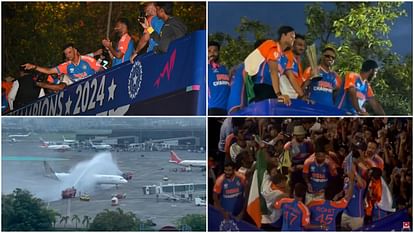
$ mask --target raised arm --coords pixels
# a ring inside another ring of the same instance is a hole
[[[20,65],[26,70],[34,70],[41,73],[48,74],[56,74],[58,73],[56,69],[57,68],[50,68],[42,67],[29,63],[25,63],[27,64]]]

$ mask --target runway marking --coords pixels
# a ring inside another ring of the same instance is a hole
[[[44,157],[26,156],[2,156],[2,160],[11,161],[47,161],[55,161],[70,160],[68,159],[52,157]]]

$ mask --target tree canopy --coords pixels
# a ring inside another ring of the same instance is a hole
[[[335,8],[328,10],[322,7],[319,3],[308,4],[305,9],[307,30],[306,39],[308,44],[316,43],[320,51],[326,46],[336,47],[337,57],[335,61],[334,70],[343,77],[347,71],[359,72],[364,60],[371,59],[376,60],[381,67],[376,79],[371,82],[376,97],[382,105],[387,115],[410,115],[412,111],[412,53],[404,56],[391,51],[392,42],[389,38],[391,27],[398,17],[407,16],[401,2],[335,2]],[[209,36],[209,40],[215,40],[222,44],[220,55],[221,62],[229,68],[242,62],[247,55],[254,49],[254,42],[248,39],[252,34],[255,40],[274,38],[275,32],[261,22],[242,18],[240,24],[236,29],[238,35],[234,38],[225,32],[216,33]]]
[[[140,226],[144,224],[131,212],[125,212],[121,209],[117,207],[116,211],[113,211],[106,209],[102,212],[97,214],[93,221],[90,225],[89,230],[94,231],[138,231]]]
[[[20,189],[15,189],[12,194],[2,195],[2,231],[47,231],[52,229],[52,225],[55,220],[56,213],[52,210],[46,208],[45,204],[39,199],[34,197],[29,191]]]
[[[206,223],[205,225],[206,216],[202,214],[189,214],[181,218],[177,221],[177,229],[180,229],[184,231],[206,231]]]
[[[84,54],[97,50],[101,47],[101,40],[106,37],[109,2],[3,2],[2,7],[2,39],[2,46],[3,50],[2,59],[2,75],[15,75],[20,65],[29,62],[50,67],[54,66],[63,62],[62,47],[71,42],[75,44],[80,52]],[[143,3],[135,2],[113,2],[110,30],[110,37],[111,41],[117,41],[113,28],[116,20],[121,17],[127,18],[130,23],[129,31],[136,42],[142,33],[142,28],[136,20],[143,9]],[[189,32],[205,28],[205,2],[175,2],[173,14],[181,18],[188,27]]]

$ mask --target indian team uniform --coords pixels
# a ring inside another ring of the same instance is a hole
[[[373,90],[368,82],[362,80],[359,74],[352,72],[348,72],[345,77],[345,81],[343,86],[340,90],[340,95],[339,93],[338,98],[335,102],[335,106],[336,105],[338,109],[342,109],[348,113],[353,114],[357,114],[357,113],[352,104],[351,99],[347,91],[350,87],[354,87],[356,91],[356,95],[360,109],[364,109],[363,106],[366,100],[374,96]]]
[[[347,207],[348,203],[343,197],[340,201],[331,201],[319,199],[313,200],[307,205],[309,209],[310,213],[310,223],[314,225],[323,225],[321,224],[327,225],[328,231],[336,231],[336,216],[343,210]]]
[[[324,163],[320,165],[316,163],[315,157],[306,160],[303,169],[303,174],[308,175],[309,173],[310,178],[310,182],[312,189],[313,193],[306,193],[306,203],[310,202],[313,199],[318,198],[322,198],[324,194],[322,191],[327,187],[329,177],[336,176],[336,171],[334,165],[329,162],[331,160],[325,159]],[[311,195],[316,194],[318,195]]]
[[[223,209],[235,216],[239,214],[243,210],[244,198],[243,196],[244,192],[244,187],[245,181],[243,176],[236,173],[231,179],[226,178],[224,173],[218,177],[214,186],[213,191],[220,195],[220,202]]]
[[[118,44],[117,50],[115,51],[121,52],[124,54],[122,58],[119,59],[115,57],[113,60],[112,67],[116,65],[124,63],[125,61],[129,61],[129,59],[134,51],[134,46],[133,41],[128,33],[125,33],[121,38]]]
[[[273,89],[268,62],[273,61],[279,63],[280,58],[283,52],[279,43],[272,40],[268,40],[263,42],[260,46],[247,56],[244,62],[246,74],[248,79],[253,79],[253,87],[255,98],[250,98],[248,94],[248,102],[256,101],[273,98],[277,98],[276,94]],[[249,94],[250,92],[250,84],[246,89]],[[246,85],[249,84],[246,80]]]
[[[276,94],[275,94],[273,89],[270,71],[269,66],[267,62],[263,62],[260,66],[259,71],[256,76],[252,77],[254,84],[255,101],[258,101],[271,98],[277,98]]]
[[[231,79],[230,87],[230,91],[227,104],[227,112],[229,113],[238,108],[241,108],[246,102],[246,100],[244,88],[244,81],[243,77],[244,65],[240,64],[236,69],[235,73]]]
[[[282,93],[289,96],[290,98],[294,98],[294,99],[298,97],[298,95],[290,81],[288,76],[286,74],[287,71],[292,71],[293,74],[297,83],[300,87],[303,84],[302,69],[300,58],[295,56],[292,50],[289,50],[282,55],[280,59],[279,65],[279,69],[280,77],[279,75],[281,93]]]
[[[156,16],[152,16],[148,21],[149,21],[149,23],[156,33],[161,34],[161,30],[164,24],[164,23],[161,19]],[[147,52],[149,52],[153,51],[154,47],[158,45],[158,43],[152,38],[150,38],[148,45]]]
[[[341,86],[341,80],[336,72],[332,72],[326,71],[321,67],[320,67],[320,73],[319,73],[322,77],[321,81],[311,80],[309,88],[309,94],[310,92],[309,98],[319,104],[333,107],[335,106],[334,102],[333,91],[337,88]],[[305,71],[304,75],[305,79],[309,79],[311,75],[311,67],[308,67]]]
[[[390,214],[390,212],[386,211],[383,210],[378,207],[377,204],[375,204],[373,209],[372,218],[373,221],[376,221],[386,217],[386,216]]]
[[[98,64],[94,58],[86,56],[80,56],[80,61],[78,65],[73,64],[71,61],[66,62],[61,64],[56,67],[58,75],[65,74],[67,74],[70,79],[72,82],[76,82],[91,75],[95,74],[99,70],[101,66]]]
[[[303,203],[296,200],[292,198],[283,198],[277,201],[276,200],[274,207],[282,210],[283,218],[282,231],[302,231],[304,226],[309,224],[310,218],[310,213],[307,207]]]
[[[291,70],[293,73],[300,86],[301,86],[303,82],[302,75],[302,67],[299,58],[296,58],[292,50],[289,50],[282,55],[280,59],[280,64],[279,69],[281,73],[282,74],[289,70]]]
[[[226,112],[227,108],[228,97],[230,92],[230,80],[227,69],[223,66],[216,63],[208,64],[208,82],[209,86],[208,93],[208,109],[221,109]]]
[[[364,202],[363,198],[364,192],[364,188],[359,188],[357,184],[355,182],[354,187],[353,194],[349,202],[347,207],[344,211],[342,215],[341,224],[342,227],[346,229],[350,229],[355,230],[363,226],[364,214],[365,216],[364,209]],[[344,191],[345,190],[347,190],[349,185],[349,180],[345,179]]]

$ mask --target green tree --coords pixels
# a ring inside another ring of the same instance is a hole
[[[263,24],[259,21],[255,20],[251,20],[244,16],[241,20],[240,25],[234,30],[239,34],[235,39],[228,34],[223,32],[211,34],[209,36],[209,41],[216,41],[221,44],[220,57],[221,63],[226,66],[230,68],[242,62],[249,53],[253,51],[254,47],[255,40],[269,39],[273,38],[274,34],[269,26]]]
[[[117,208],[116,211],[111,211],[106,209],[102,212],[97,214],[90,226],[89,230],[94,231],[137,231],[138,229],[139,222],[134,214],[131,212],[124,213],[123,209]]]
[[[90,221],[93,219],[89,216],[86,215],[83,217],[82,224],[83,225],[87,228],[89,228]]]
[[[206,216],[202,214],[189,214],[181,218],[177,221],[176,225],[178,229],[182,229],[184,231],[206,231],[206,223],[205,225]]]
[[[400,115],[412,113],[412,70],[410,57],[404,58],[390,51],[392,43],[388,36],[391,30],[391,26],[398,17],[405,16],[406,12],[401,6],[402,2],[379,2],[363,3],[336,3],[336,8],[329,10],[324,9],[317,3],[307,6],[306,11],[306,24],[308,28],[307,39],[308,43],[316,43],[320,44],[320,49],[330,44],[337,48],[337,58],[335,62],[335,69],[342,77],[348,71],[360,72],[363,61],[367,59],[373,59],[377,61],[382,68],[376,78],[372,83],[373,88],[377,98],[383,106],[386,113]],[[405,86],[395,85],[398,83],[404,84]]]
[[[80,219],[78,215],[74,214],[71,219],[72,224],[74,221],[75,223],[75,229],[77,229],[77,225],[80,221]]]
[[[63,223],[64,224],[64,228],[66,228],[66,224],[67,224],[70,217],[71,216],[61,216],[60,223],[61,225]]]
[[[61,216],[61,214],[60,213],[56,213],[53,219],[52,220],[53,228],[56,228],[57,217],[58,218],[62,217]]]
[[[45,231],[52,229],[53,218],[54,220],[56,213],[52,210],[47,209],[44,202],[41,201],[41,199],[35,198],[29,191],[20,189],[15,189],[12,194],[2,195],[2,231]]]
[[[1,4],[3,8],[2,27],[2,45],[3,51],[2,76],[15,75],[20,65],[29,62],[49,67],[56,66],[64,61],[61,47],[70,42],[74,42],[80,53],[85,54],[96,50],[101,47],[101,40],[106,37],[109,2],[9,2]],[[119,17],[126,17],[130,22],[130,33],[136,42],[139,38],[143,31],[137,20],[139,13],[144,7],[140,2],[113,2],[109,37],[113,41],[119,40],[113,30],[115,22]],[[188,27],[190,32],[199,29],[205,29],[205,3],[199,2],[174,2],[175,12]]]

